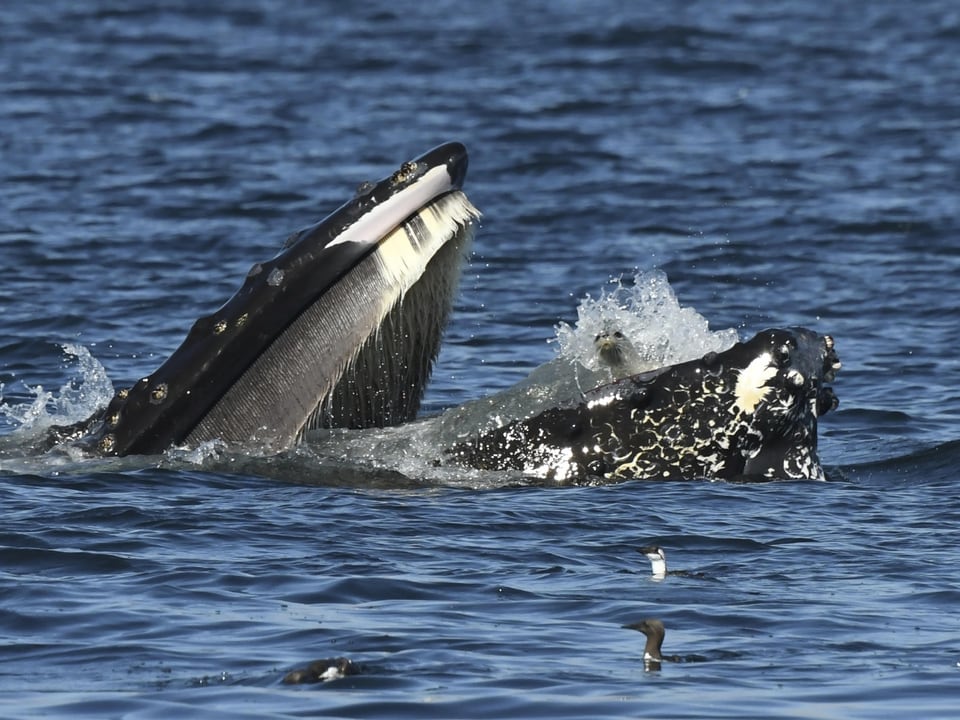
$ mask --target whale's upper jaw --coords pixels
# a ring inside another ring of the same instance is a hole
[[[832,337],[820,335],[804,328],[792,328],[788,330],[768,330],[756,337],[762,338],[753,349],[754,365],[769,358],[769,377],[763,389],[763,398],[752,413],[744,413],[739,420],[750,428],[741,450],[745,463],[739,474],[746,478],[788,478],[822,480],[825,476],[817,454],[818,417],[838,407],[839,402],[830,385],[841,366]],[[747,371],[741,371],[739,378],[744,378]]]
[[[460,191],[467,169],[467,150],[459,143],[444,144],[414,159],[381,181],[361,185],[354,197],[318,224],[294,234],[283,251],[269,261],[253,265],[239,291],[214,313],[197,320],[182,344],[160,368],[116,396],[103,413],[87,422],[84,446],[103,455],[152,454],[186,441],[193,445],[213,438],[275,450],[291,446],[309,423],[322,423],[319,408],[335,396],[338,385],[352,379],[351,388],[377,385],[377,399],[344,390],[328,416],[347,425],[384,425],[411,419],[416,412],[437,351],[477,212]],[[394,317],[400,298],[419,298],[430,305],[427,322],[413,323]],[[351,374],[359,368],[372,376],[357,378]]]
[[[766,330],[724,352],[624,379],[588,392],[577,406],[551,409],[528,419],[516,421],[480,435],[475,441],[452,448],[448,455],[455,461],[483,469],[515,469],[534,477],[562,481],[576,481],[598,476],[613,479],[760,479],[791,478],[824,479],[824,474],[817,455],[817,423],[819,416],[836,407],[837,401],[829,384],[841,366],[831,338],[800,328]]]

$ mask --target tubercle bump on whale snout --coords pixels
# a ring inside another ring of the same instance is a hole
[[[818,416],[822,416],[829,412],[836,410],[839,405],[839,399],[834,392],[832,388],[828,387],[823,387],[820,392],[817,399],[817,412]]]
[[[823,339],[824,350],[825,348],[823,363],[823,376],[825,381],[832,382],[835,378],[837,373],[842,367],[842,363],[836,350],[835,342],[832,336],[824,334]]]
[[[825,384],[833,382],[842,366],[836,347],[834,339],[831,335],[822,335],[821,340],[823,348],[822,371],[822,382],[817,395],[817,415],[821,416],[837,409],[840,403],[839,399],[831,387]]]

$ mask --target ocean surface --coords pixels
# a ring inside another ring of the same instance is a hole
[[[365,2],[11,1],[0,11],[0,718],[135,718],[818,718],[957,717],[960,706],[960,359],[960,10],[954,2],[691,2]],[[841,407],[820,422],[820,453],[829,482],[628,482],[592,487],[527,486],[494,474],[439,478],[387,472],[375,451],[357,465],[318,462],[310,453],[224,460],[188,453],[98,461],[28,453],[26,440],[47,425],[89,415],[110,393],[153,371],[178,345],[195,318],[214,310],[236,290],[250,266],[275,254],[288,234],[327,215],[368,181],[447,139],[464,142],[472,155],[465,190],[484,215],[423,411],[427,415],[504,390],[558,355],[558,335],[618,280],[629,289],[662,272],[680,306],[745,339],[764,327],[801,325],[833,336],[844,365],[834,385]],[[284,686],[285,672],[339,654],[362,665],[363,674],[316,685]],[[692,660],[645,672],[642,635],[622,625],[657,616],[668,627],[664,650]],[[660,543],[678,574],[655,582],[639,546]]]

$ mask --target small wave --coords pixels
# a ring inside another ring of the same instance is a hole
[[[955,470],[960,463],[960,440],[951,440],[934,446],[912,451],[899,456],[874,461],[842,466],[841,470],[848,475],[873,476],[898,480],[909,477],[911,484],[917,484],[926,479],[932,482],[954,482]]]

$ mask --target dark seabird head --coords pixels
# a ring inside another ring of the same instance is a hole
[[[622,626],[628,629],[638,630],[646,636],[646,642],[644,650],[644,669],[648,671],[653,670],[660,670],[662,661],[679,662],[683,659],[676,655],[666,656],[662,655],[662,646],[665,635],[665,627],[659,619],[648,618],[636,623]]]
[[[641,631],[646,637],[646,643],[644,651],[644,661],[663,661],[662,650],[662,646],[665,636],[665,627],[660,619],[649,618],[636,623],[630,624],[623,626],[626,628]]]
[[[359,667],[346,657],[338,657],[313,661],[308,667],[291,671],[283,679],[283,684],[300,684],[324,682],[342,678],[349,675],[355,675],[360,673]]]
[[[661,670],[661,662],[698,662],[707,661],[707,657],[700,655],[662,655],[662,646],[665,636],[665,626],[659,619],[648,618],[638,622],[622,626],[625,628],[640,631],[646,636],[646,642],[644,650],[644,670]]]

